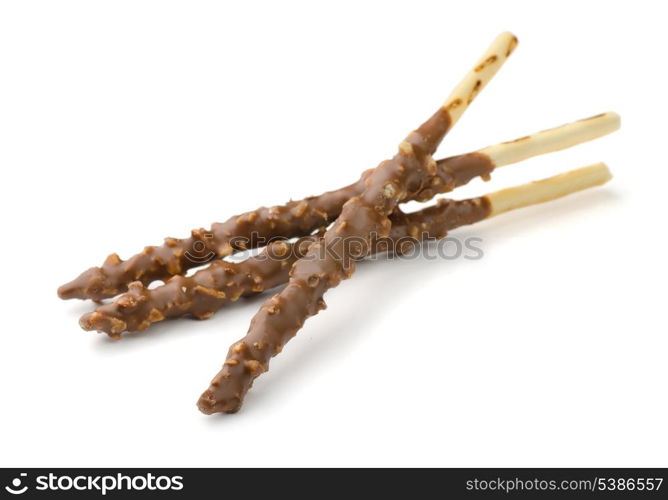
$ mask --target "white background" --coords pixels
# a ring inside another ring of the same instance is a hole
[[[668,445],[665,192],[668,179],[666,156],[666,31],[660,2],[334,2],[176,2],[125,1],[2,2],[0,9],[0,148],[3,284],[1,288],[0,379],[1,387],[0,466],[668,466]],[[239,415],[206,417],[194,405],[222,363],[229,345],[242,336],[261,299],[242,301],[204,322],[182,319],[116,341],[78,329],[77,320],[92,304],[59,301],[55,288],[116,250],[124,259],[148,245],[247,210],[340,187],[391,154],[405,134],[432,113],[500,31],[511,30],[520,38],[519,48],[445,141],[438,157],[460,153],[609,110],[622,114],[623,131],[589,144],[501,169],[489,184],[477,181],[453,194],[461,198],[605,160],[616,176],[609,185],[543,206],[519,211],[457,231],[451,236],[483,238],[484,259],[390,261],[362,264],[356,276],[327,295],[329,309],[309,322],[256,383]]]

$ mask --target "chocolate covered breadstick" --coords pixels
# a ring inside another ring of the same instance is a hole
[[[259,314],[254,318],[247,336],[234,344],[230,349],[227,359],[221,371],[214,377],[208,390],[203,393],[198,402],[198,407],[203,413],[210,414],[221,412],[230,413],[237,411],[243,402],[243,398],[257,376],[266,370],[270,358],[278,353],[303,322],[303,314],[314,314],[325,306],[320,295],[308,302],[305,309],[301,302],[313,290],[321,287],[320,275],[307,273],[299,274],[299,265],[305,261],[301,259],[296,265],[289,286],[266,303]],[[586,189],[606,183],[612,176],[603,162],[571,171],[546,179],[494,192],[477,199],[476,205],[479,209],[477,216],[483,218],[496,216],[511,210],[549,201]],[[314,246],[319,246],[325,243],[316,243],[310,247],[308,253],[312,252]],[[295,276],[303,276],[302,280],[295,283]],[[277,323],[271,320],[277,317],[282,320]],[[319,266],[318,261],[309,271]],[[292,295],[285,295],[286,290]]]
[[[201,319],[209,317],[227,302],[274,287],[287,281],[289,269],[315,238],[309,236],[299,241],[296,246],[285,242],[276,242],[263,254],[238,264],[216,260],[207,268],[190,277],[174,276],[166,284],[149,291],[141,282],[132,283],[129,292],[112,303],[101,306],[81,318],[80,324],[86,330],[102,331],[117,339],[123,332],[144,331],[153,323],[169,318],[190,314]],[[558,127],[488,147],[473,153],[453,157],[439,161],[439,172],[461,172],[456,176],[465,180],[476,175],[488,175],[494,167],[516,162],[594,139],[617,129],[621,120],[616,113],[605,113]],[[448,187],[440,176],[435,176],[429,184],[420,191],[421,196],[430,197],[432,193],[444,191]],[[392,216],[393,230],[401,236],[409,219],[402,225],[398,223],[404,215],[397,210]],[[418,212],[410,216],[415,218],[428,216]],[[438,226],[431,222],[431,228],[435,231]],[[438,237],[431,233],[422,237]],[[287,254],[290,258],[283,258],[280,254]],[[451,229],[456,226],[443,225]],[[268,253],[272,258],[266,259]],[[396,242],[397,237],[391,236]]]
[[[97,301],[114,296],[126,291],[129,283],[138,282],[145,286],[156,280],[167,280],[173,276],[183,274],[189,269],[242,250],[258,248],[277,238],[289,238],[306,236],[321,227],[329,225],[339,215],[344,203],[363,192],[367,171],[357,183],[335,191],[269,208],[263,207],[255,211],[232,217],[226,222],[213,224],[210,230],[202,229],[193,230],[190,239],[166,238],[164,246],[148,246],[140,253],[123,262],[117,254],[109,255],[102,266],[90,268],[74,280],[60,287],[57,292],[62,299],[92,299]],[[437,194],[449,191],[453,187],[447,183],[461,171],[476,172],[475,176],[490,174],[493,167],[486,156],[475,152],[433,163],[432,175],[413,194],[413,198],[419,201],[429,200]]]
[[[100,306],[93,312],[85,314],[79,322],[83,329],[101,331],[116,339],[124,332],[144,331],[152,324],[163,320],[189,314],[203,320],[211,316],[226,303],[273,288],[288,281],[290,268],[300,258],[304,256],[309,246],[322,238],[323,232],[316,235],[301,238],[293,243],[286,241],[274,241],[259,255],[236,264],[219,260],[189,277],[175,276],[164,285],[153,289],[148,289],[138,282],[130,284],[129,291],[111,303]],[[375,241],[371,253],[386,251],[397,254],[404,253],[414,243],[426,239],[436,239],[444,237],[447,231],[459,226],[475,222],[488,216],[488,207],[481,198],[461,201],[442,200],[436,205],[411,214],[405,214],[397,210],[392,216],[392,229],[388,238]]]
[[[344,203],[363,189],[365,174],[358,181],[344,188],[272,208],[262,207],[254,211],[235,216],[222,223],[213,224],[209,230],[201,229],[193,230],[191,236],[183,239],[167,238],[162,246],[148,246],[140,253],[123,262],[117,254],[111,254],[100,267],[90,268],[74,280],[60,287],[58,291],[59,296],[64,299],[74,298],[99,300],[112,297],[127,290],[129,283],[138,282],[146,286],[156,280],[164,280],[215,259],[230,255],[236,251],[263,246],[269,241],[278,237],[290,238],[304,236],[332,222],[338,215]]]
[[[436,205],[407,215],[399,207],[407,201],[424,201],[463,185],[476,176],[488,180],[493,169],[599,137],[620,128],[619,115],[606,113],[469,153],[435,161],[433,155],[447,133],[514,50],[518,40],[510,33],[501,34],[438,110],[428,120],[405,138],[392,158],[363,173],[359,181],[344,188],[276,207],[261,207],[205,229],[194,230],[188,239],[167,238],[164,245],[147,248],[124,262],[117,254],[111,254],[101,267],[93,267],[57,290],[62,299],[78,298],[99,301],[127,291],[117,299],[83,316],[79,322],[84,329],[106,332],[111,338],[119,338],[123,332],[142,331],[163,320],[187,314],[205,320],[226,303],[282,285],[286,286],[263,304],[253,319],[246,335],[230,347],[223,366],[196,404],[204,414],[238,412],[255,379],[268,369],[271,358],[280,352],[311,316],[326,308],[324,293],[352,276],[357,261],[368,255],[386,251],[400,255],[412,249],[422,240],[443,238],[450,229],[480,221],[521,207],[541,203],[607,182],[612,177],[605,164],[596,164],[539,181],[460,201],[440,200]],[[233,253],[267,246],[262,252],[238,264],[224,260]],[[191,276],[185,276],[188,269],[209,264]],[[159,279],[166,283],[153,289],[147,285]]]
[[[167,238],[163,246],[148,246],[140,253],[123,262],[117,254],[110,254],[101,267],[90,268],[74,280],[60,287],[58,293],[62,299],[74,298],[100,300],[114,296],[125,291],[129,283],[138,281],[146,285],[156,280],[164,280],[214,259],[227,256],[236,251],[261,246],[276,237],[292,238],[308,235],[319,227],[329,224],[338,216],[344,203],[363,191],[366,179],[364,174],[357,183],[342,189],[281,206],[263,208],[234,217],[223,223],[214,224],[209,231],[202,229],[192,231],[191,237],[183,239]],[[436,116],[436,120],[446,119],[449,123],[454,123],[515,48],[517,40],[513,35],[506,33],[499,37],[493,50],[460,84],[453,94],[448,110]],[[417,199],[429,199],[435,194],[434,190],[441,181],[435,180],[432,187],[425,176],[425,184],[416,188],[412,195]],[[429,170],[431,176],[437,175],[438,165],[432,160]],[[429,190],[429,194],[419,197],[422,186]],[[447,179],[452,177],[446,173],[442,176]]]
[[[265,303],[253,319],[247,335],[231,347],[224,365],[198,403],[200,410],[205,413],[225,412],[230,413],[238,411],[255,378],[268,369],[269,362],[297,332],[308,318],[325,308],[323,293],[353,275],[355,259],[370,248],[374,236],[386,237],[390,234],[391,224],[390,216],[400,202],[413,198],[428,179],[436,173],[436,163],[432,156],[448,131],[516,46],[517,40],[512,34],[504,33],[496,39],[477,65],[463,80],[436,113],[407,137],[399,146],[397,154],[391,159],[383,162],[366,176],[364,192],[346,202],[339,217],[320,242],[312,244],[304,257],[296,262],[290,273],[290,281],[284,289]],[[445,183],[451,187],[464,184],[451,177]],[[351,241],[361,244],[362,250],[352,250]]]
[[[336,191],[273,208],[264,208],[231,218],[224,223],[214,224],[209,232],[203,229],[193,231],[191,238],[181,239],[167,238],[164,246],[146,247],[143,252],[123,262],[116,254],[110,255],[102,266],[89,269],[76,279],[60,288],[59,295],[64,299],[74,298],[99,300],[112,297],[127,290],[127,284],[137,281],[146,286],[156,279],[168,280],[171,276],[183,274],[190,268],[199,266],[208,260],[221,258],[235,251],[260,246],[277,237],[290,238],[308,235],[320,227],[327,225],[338,216],[344,203],[362,192],[368,170],[358,182]],[[416,192],[407,195],[407,200],[427,201],[438,194],[447,192],[454,187],[447,182],[460,171],[475,171],[477,176],[485,176],[497,167],[568,147],[603,136],[619,128],[619,116],[614,113],[605,113],[538,133],[484,148],[475,152],[436,161],[435,175],[429,175]],[[196,255],[187,250],[196,248]]]

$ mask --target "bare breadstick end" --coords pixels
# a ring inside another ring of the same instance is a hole
[[[466,109],[497,72],[514,50],[518,42],[516,37],[512,33],[506,32],[497,37],[470,73],[466,75],[445,102],[443,106],[450,115],[452,126],[456,123]]]
[[[613,112],[608,112],[540,132],[502,143],[484,148],[478,152],[487,155],[495,166],[499,167],[524,160],[531,157],[560,150],[607,135],[619,129],[621,124],[620,116]]]
[[[491,216],[495,216],[515,209],[546,202],[563,197],[576,192],[606,183],[613,177],[605,163],[600,163],[566,172],[549,178],[518,186],[505,189],[491,193],[485,196],[491,207]]]

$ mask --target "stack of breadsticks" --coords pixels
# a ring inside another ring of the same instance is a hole
[[[400,255],[426,239],[443,238],[448,231],[518,208],[545,202],[607,182],[612,177],[606,166],[601,163],[574,170],[547,179],[460,201],[441,199],[434,205],[413,213],[403,213],[398,205],[410,201],[427,201],[479,177],[487,180],[496,168],[595,139],[619,129],[621,119],[614,113],[605,113],[472,152],[435,161],[433,157],[441,141],[514,50],[518,40],[510,33],[501,34],[438,110],[403,141],[394,157],[363,173],[356,183],[324,194],[269,208],[262,207],[213,225],[209,230],[197,229],[186,239],[166,238],[163,246],[145,247],[142,252],[125,261],[112,253],[100,267],[91,268],[57,290],[61,298],[91,299],[97,302],[118,296],[81,317],[80,324],[86,330],[99,330],[118,340],[124,332],[143,331],[161,320],[187,315],[206,320],[227,303],[283,285],[282,289],[262,304],[245,337],[232,344],[223,366],[197,403],[202,413],[237,412],[256,377],[268,370],[269,362],[302,327],[307,319],[326,307],[323,294],[354,274],[356,260],[382,251]],[[239,263],[224,259],[238,252],[263,247],[261,252]],[[208,266],[186,277],[187,270],[209,262]],[[164,285],[148,288],[155,280],[164,280]]]

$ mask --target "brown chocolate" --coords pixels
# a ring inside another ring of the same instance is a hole
[[[101,267],[90,268],[74,280],[60,287],[58,291],[59,296],[64,299],[74,298],[99,300],[112,297],[127,290],[128,283],[139,282],[146,286],[156,280],[166,280],[173,276],[186,273],[188,269],[199,266],[209,261],[227,256],[237,251],[263,246],[269,241],[278,237],[288,238],[305,236],[317,229],[330,223],[337,217],[343,205],[349,198],[363,190],[364,174],[358,182],[335,191],[274,207],[262,207],[254,211],[235,216],[225,222],[213,224],[209,230],[204,229],[192,230],[191,237],[183,239],[166,238],[163,245],[146,247],[142,252],[123,262],[116,254],[109,255]]]
[[[175,276],[165,284],[154,289],[147,289],[142,283],[131,283],[129,292],[117,298],[114,302],[100,306],[93,312],[85,314],[79,322],[83,329],[105,332],[112,338],[120,338],[121,333],[147,330],[152,323],[189,314],[203,320],[209,318],[226,303],[273,288],[289,281],[289,269],[299,258],[303,257],[310,244],[322,238],[322,233],[300,239],[294,243],[283,241],[273,242],[259,255],[237,264],[219,260],[189,277]],[[428,238],[442,239],[450,229],[480,221],[488,215],[487,205],[482,198],[462,201],[441,200],[435,205],[411,214],[405,214],[398,209],[392,214],[392,228],[389,238],[374,240],[371,252],[388,251],[395,254],[408,252],[421,240]]]
[[[273,239],[303,237],[328,224],[338,217],[344,203],[363,191],[369,171],[366,171],[358,182],[338,190],[271,208],[263,207],[255,211],[236,216],[223,223],[216,223],[208,230],[203,229],[193,230],[190,238],[180,239],[166,238],[163,246],[148,246],[140,253],[123,262],[117,254],[111,254],[100,267],[90,268],[74,280],[60,287],[57,294],[63,299],[91,299],[99,301],[127,291],[129,283],[138,282],[145,286],[156,280],[168,281],[174,275],[185,274],[187,270],[244,249],[261,247]],[[430,173],[408,198],[426,202],[437,194],[450,191],[452,182],[458,185],[476,176],[486,176],[492,171],[493,165],[488,157],[479,153],[470,153],[441,160],[430,165]]]
[[[110,303],[97,307],[96,310],[81,317],[80,324],[84,330],[95,330],[106,333],[113,338],[120,338],[120,333],[127,332],[144,331],[152,324],[163,320],[189,314],[199,319],[207,319],[226,303],[237,301],[240,297],[255,294],[282,284],[288,280],[290,267],[319,236],[309,236],[292,243],[281,241],[272,242],[260,255],[252,257],[240,263],[233,263],[222,260],[216,260],[208,266],[189,277],[179,275],[171,277],[165,284],[154,289],[148,289],[140,282],[130,283],[129,291]]]
[[[389,236],[392,224],[389,217],[399,203],[416,197],[436,173],[436,162],[431,157],[448,130],[451,122],[448,110],[443,106],[426,122],[413,132],[400,144],[398,153],[391,159],[383,162],[366,176],[364,192],[346,202],[339,217],[320,242],[311,245],[306,255],[293,266],[289,283],[281,292],[267,301],[253,319],[247,335],[232,346],[221,371],[214,377],[208,390],[203,393],[198,402],[199,409],[206,414],[220,412],[232,413],[238,411],[255,378],[268,369],[269,362],[297,332],[308,318],[326,307],[323,298],[325,292],[353,274],[356,256],[350,251],[349,241],[356,240],[370,246],[375,234],[384,237]],[[444,171],[441,189],[449,190],[465,183],[473,177],[455,167],[455,171]]]

